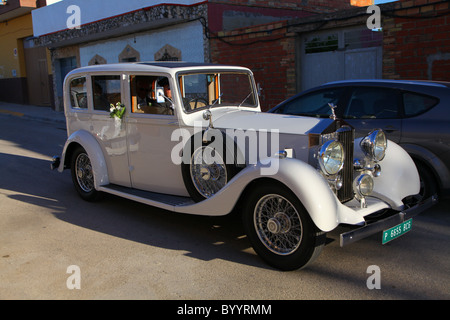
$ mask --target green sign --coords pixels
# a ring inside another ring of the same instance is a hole
[[[412,224],[412,219],[410,219],[406,221],[387,230],[383,231],[382,242],[382,244],[386,244],[386,243],[395,239],[402,235],[411,230]]]

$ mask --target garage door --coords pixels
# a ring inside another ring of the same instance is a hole
[[[332,81],[351,79],[370,79],[382,77],[382,32],[364,29],[339,30],[305,35],[301,44],[301,74],[300,82],[301,91]]]

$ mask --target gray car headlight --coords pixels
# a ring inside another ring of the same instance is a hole
[[[338,173],[342,169],[344,162],[344,150],[343,145],[339,142],[334,140],[330,140],[323,144],[319,152],[319,160],[320,166],[323,172],[328,175],[334,175]]]
[[[384,158],[387,146],[387,140],[385,134],[381,129],[377,129],[368,134],[367,136],[362,139],[360,144],[361,148],[366,156],[370,157],[373,161],[380,161]]]

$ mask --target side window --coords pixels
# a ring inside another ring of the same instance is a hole
[[[86,78],[84,77],[80,77],[82,78],[77,78],[72,80],[70,83],[70,97],[71,107],[74,109],[87,109],[88,105],[87,104],[87,97]]]
[[[121,102],[121,96],[120,75],[115,76],[92,76],[92,84],[93,100],[94,110],[110,111],[110,104],[116,105],[117,102]]]
[[[404,111],[406,117],[414,116],[424,112],[430,109],[436,105],[439,101],[439,99],[432,97],[414,93],[407,92],[403,94]]]
[[[130,80],[131,104],[133,113],[157,114],[164,115],[173,115],[172,104],[169,99],[172,99],[171,89],[167,77],[155,76],[131,76]],[[158,91],[164,95],[158,99]]]
[[[393,119],[398,118],[399,108],[399,96],[397,90],[388,88],[368,87],[358,87],[353,90],[350,99],[344,113],[344,118],[362,118],[385,119]]]
[[[329,104],[337,105],[345,89],[343,88],[329,88],[331,89],[322,90],[318,92],[313,92],[299,97],[285,104],[283,110],[280,110],[280,113],[298,115],[325,116],[331,115],[331,109]]]

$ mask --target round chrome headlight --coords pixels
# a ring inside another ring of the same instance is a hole
[[[368,196],[372,193],[374,185],[373,178],[368,174],[361,174],[354,182],[354,188],[359,196],[362,197]]]
[[[366,156],[370,157],[373,161],[379,161],[383,160],[387,146],[387,140],[385,134],[381,129],[377,129],[368,134],[365,138],[362,139],[360,145],[362,149]]]
[[[344,162],[344,150],[342,145],[339,141],[331,140],[323,144],[319,152],[319,161],[321,169],[328,175],[334,175],[338,173],[342,169]]]

